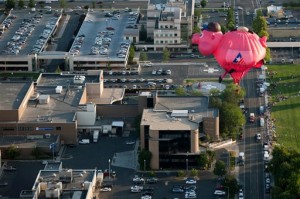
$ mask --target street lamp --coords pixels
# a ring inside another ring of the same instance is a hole
[[[186,171],[188,174],[188,159],[186,159]]]
[[[188,151],[186,154],[186,171],[188,174]]]
[[[144,168],[144,172],[146,169],[146,160],[144,158],[144,166],[143,164]]]
[[[292,59],[293,57],[293,44],[291,48],[292,50]],[[290,37],[290,42],[292,42],[292,37]]]
[[[111,160],[110,159],[108,160],[109,164],[109,172],[108,170],[109,174],[109,181],[110,179],[110,164]]]

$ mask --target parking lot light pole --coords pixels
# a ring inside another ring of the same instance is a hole
[[[109,181],[110,179],[110,164],[111,160],[110,159],[108,160],[109,164]]]
[[[144,158],[144,171],[146,171],[146,160]]]
[[[188,174],[188,157],[186,160],[186,171]]]

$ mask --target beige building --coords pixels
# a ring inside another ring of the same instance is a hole
[[[142,115],[140,130],[141,149],[145,149],[150,151],[152,155],[151,163],[150,165],[152,169],[169,168],[177,168],[196,167],[196,158],[200,153],[199,141],[202,136],[208,135],[215,140],[219,140],[219,113],[217,109],[208,109],[208,97],[189,97],[167,96],[156,96],[150,93],[146,92],[141,94],[140,101],[144,101],[145,108]],[[141,106],[143,103],[139,102]]]
[[[99,198],[99,189],[101,184],[103,180],[103,173],[101,174],[95,169],[64,169],[61,162],[50,162],[46,164],[45,169],[40,170],[33,185],[31,190],[22,190],[20,194],[20,198],[28,198],[32,199],[45,198],[64,198],[66,197],[88,199],[95,198]]]
[[[123,100],[125,88],[104,88],[103,83],[103,71],[94,70],[96,71],[88,71],[80,75],[72,74],[41,74],[36,82],[15,78],[6,78],[0,84],[1,97],[0,110],[0,135],[3,136],[27,137],[26,148],[34,148],[38,146],[38,140],[44,139],[46,135],[57,135],[60,139],[55,139],[58,151],[60,143],[65,144],[75,144],[78,142],[77,133],[79,127],[82,130],[95,128],[96,121],[100,114],[105,115],[102,110],[97,110],[97,105],[111,105]],[[1,146],[8,146],[13,143],[17,143],[12,139],[6,139],[10,142],[1,143]],[[110,108],[103,108],[104,111],[111,112]],[[127,107],[127,112],[134,109]],[[28,146],[28,141],[33,144]],[[117,112],[121,110],[113,108]],[[137,113],[137,107],[135,112]]]
[[[187,50],[189,47],[188,36],[192,35],[194,11],[194,0],[185,1],[183,0],[168,0],[166,3],[158,2],[154,1],[149,1],[147,12],[147,22],[146,20],[147,37],[153,38],[154,42],[153,46],[149,45],[144,46],[144,48],[156,50],[164,50],[162,49],[167,48],[172,51]]]

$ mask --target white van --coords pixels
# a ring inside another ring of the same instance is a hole
[[[263,117],[261,117],[260,120],[260,127],[263,127],[265,123],[265,121]]]

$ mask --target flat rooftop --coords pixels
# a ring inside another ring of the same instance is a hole
[[[208,109],[208,97],[158,97],[157,102],[154,107],[154,109],[144,109],[144,110],[141,122],[142,125],[149,125],[151,130],[194,130],[198,128],[198,123],[202,121],[206,117],[215,117],[219,114],[217,109]],[[175,110],[180,112],[183,111],[187,111],[187,116],[177,117],[173,117],[171,112]],[[192,115],[193,119],[190,118]]]
[[[99,11],[92,11],[88,12],[84,21],[74,41],[70,50],[71,55],[75,51],[71,51],[76,49],[77,51],[74,56],[76,61],[76,56],[87,56],[91,58],[97,58],[118,59],[123,60],[126,58],[119,58],[117,55],[121,47],[122,42],[127,42],[124,38],[124,33],[126,28],[129,24],[134,25],[136,21],[129,21],[130,13],[120,10],[119,17],[104,17],[107,12]],[[106,46],[108,50],[107,54],[92,54],[92,47],[100,49],[100,48]],[[100,34],[106,38],[110,38],[103,42],[99,42]],[[106,29],[110,26],[110,30]],[[98,40],[98,43],[95,41]]]
[[[150,126],[150,130],[173,130],[171,131],[180,130],[186,130],[190,131],[193,130],[198,129],[199,125],[195,122],[189,121],[187,117],[177,118],[173,118],[165,112],[158,112],[151,109],[144,109],[142,118],[141,123],[141,125],[148,125]]]
[[[18,109],[28,90],[31,85],[31,82],[0,82],[0,94],[1,98],[0,103],[0,110],[11,110]]]
[[[13,10],[10,16],[4,20],[2,24],[9,24],[7,29],[3,32],[2,37],[0,41],[0,56],[10,56],[34,54],[33,50],[39,46],[42,50],[42,48],[47,42],[48,38],[53,30],[59,18],[59,16],[54,12],[47,14],[46,9],[39,9],[35,12],[31,12],[28,8],[27,10]],[[48,35],[44,34],[46,32],[50,33]],[[38,51],[35,52],[38,53]]]
[[[182,110],[187,110],[190,112],[198,113],[201,112],[206,112],[208,108],[208,98],[206,97],[185,97],[163,96],[165,97],[159,96],[156,103],[154,107],[154,110],[159,111],[163,111]]]
[[[70,75],[50,74],[43,74],[37,85],[35,91],[35,95],[39,94],[39,96],[44,95],[49,95],[49,102],[44,104],[39,103],[35,100],[30,100],[22,118],[21,118],[20,122],[38,122],[36,121],[45,122],[55,122],[59,123],[72,122],[84,89],[86,82],[97,82],[97,76],[85,76],[85,81],[80,84],[75,84],[73,81],[75,74]],[[61,93],[56,93],[56,86],[62,86],[62,90]]]

